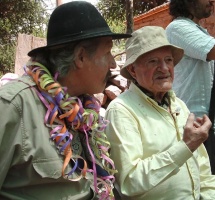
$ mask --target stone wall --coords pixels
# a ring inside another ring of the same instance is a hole
[[[103,93],[96,94],[94,95],[100,102],[103,108],[107,108],[107,107],[110,102],[111,101],[117,97],[120,93],[124,92],[127,88],[128,82],[127,84],[127,79],[120,75],[120,68],[122,67],[121,62],[115,62],[117,63],[117,67],[116,68],[111,70],[111,77],[108,81],[105,89]]]
[[[31,57],[28,57],[27,53],[31,50],[38,47],[47,45],[46,44],[46,40],[43,38],[36,37],[31,35],[23,34],[18,34],[16,51],[15,64],[15,74],[18,74],[20,77],[24,72],[23,67],[29,59]]]

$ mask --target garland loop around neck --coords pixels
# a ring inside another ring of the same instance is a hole
[[[64,156],[64,162],[62,168],[62,175],[63,177],[72,181],[77,181],[83,178],[89,179],[91,182],[93,187],[99,198],[105,200],[114,199],[113,190],[114,174],[117,172],[113,162],[110,158],[108,153],[110,145],[104,132],[104,130],[108,123],[99,114],[100,104],[94,96],[87,95],[83,95],[79,97],[72,97],[67,93],[67,89],[59,84],[52,76],[45,66],[37,62],[29,61],[25,69],[26,73],[30,76],[37,85],[37,89],[35,89],[40,99],[45,106],[47,110],[46,114],[44,118],[44,124],[51,129],[49,138],[55,142],[58,152]],[[84,154],[86,158],[84,158],[80,155],[75,155],[72,150],[71,145],[75,133],[79,132],[81,138],[84,138],[84,143],[82,142]],[[69,163],[73,163],[72,168],[69,172],[65,173]],[[79,177],[73,178],[73,173],[79,174]]]

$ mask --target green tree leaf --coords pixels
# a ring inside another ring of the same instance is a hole
[[[0,76],[8,72],[14,72],[15,55],[15,51],[16,47],[18,33],[31,34],[38,37],[45,37],[46,33],[46,27],[48,20],[49,14],[46,9],[47,6],[44,0],[1,0],[0,3]]]

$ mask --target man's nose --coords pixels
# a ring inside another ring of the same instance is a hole
[[[158,69],[160,69],[160,71],[164,70],[168,70],[169,68],[165,61],[166,60],[164,60],[160,61],[160,63]]]

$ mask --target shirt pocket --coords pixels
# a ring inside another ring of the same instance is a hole
[[[57,158],[53,159],[46,159],[38,160],[33,162],[33,167],[38,174],[43,178],[50,178],[57,179],[61,177],[62,177],[62,171],[63,163],[61,159]]]

